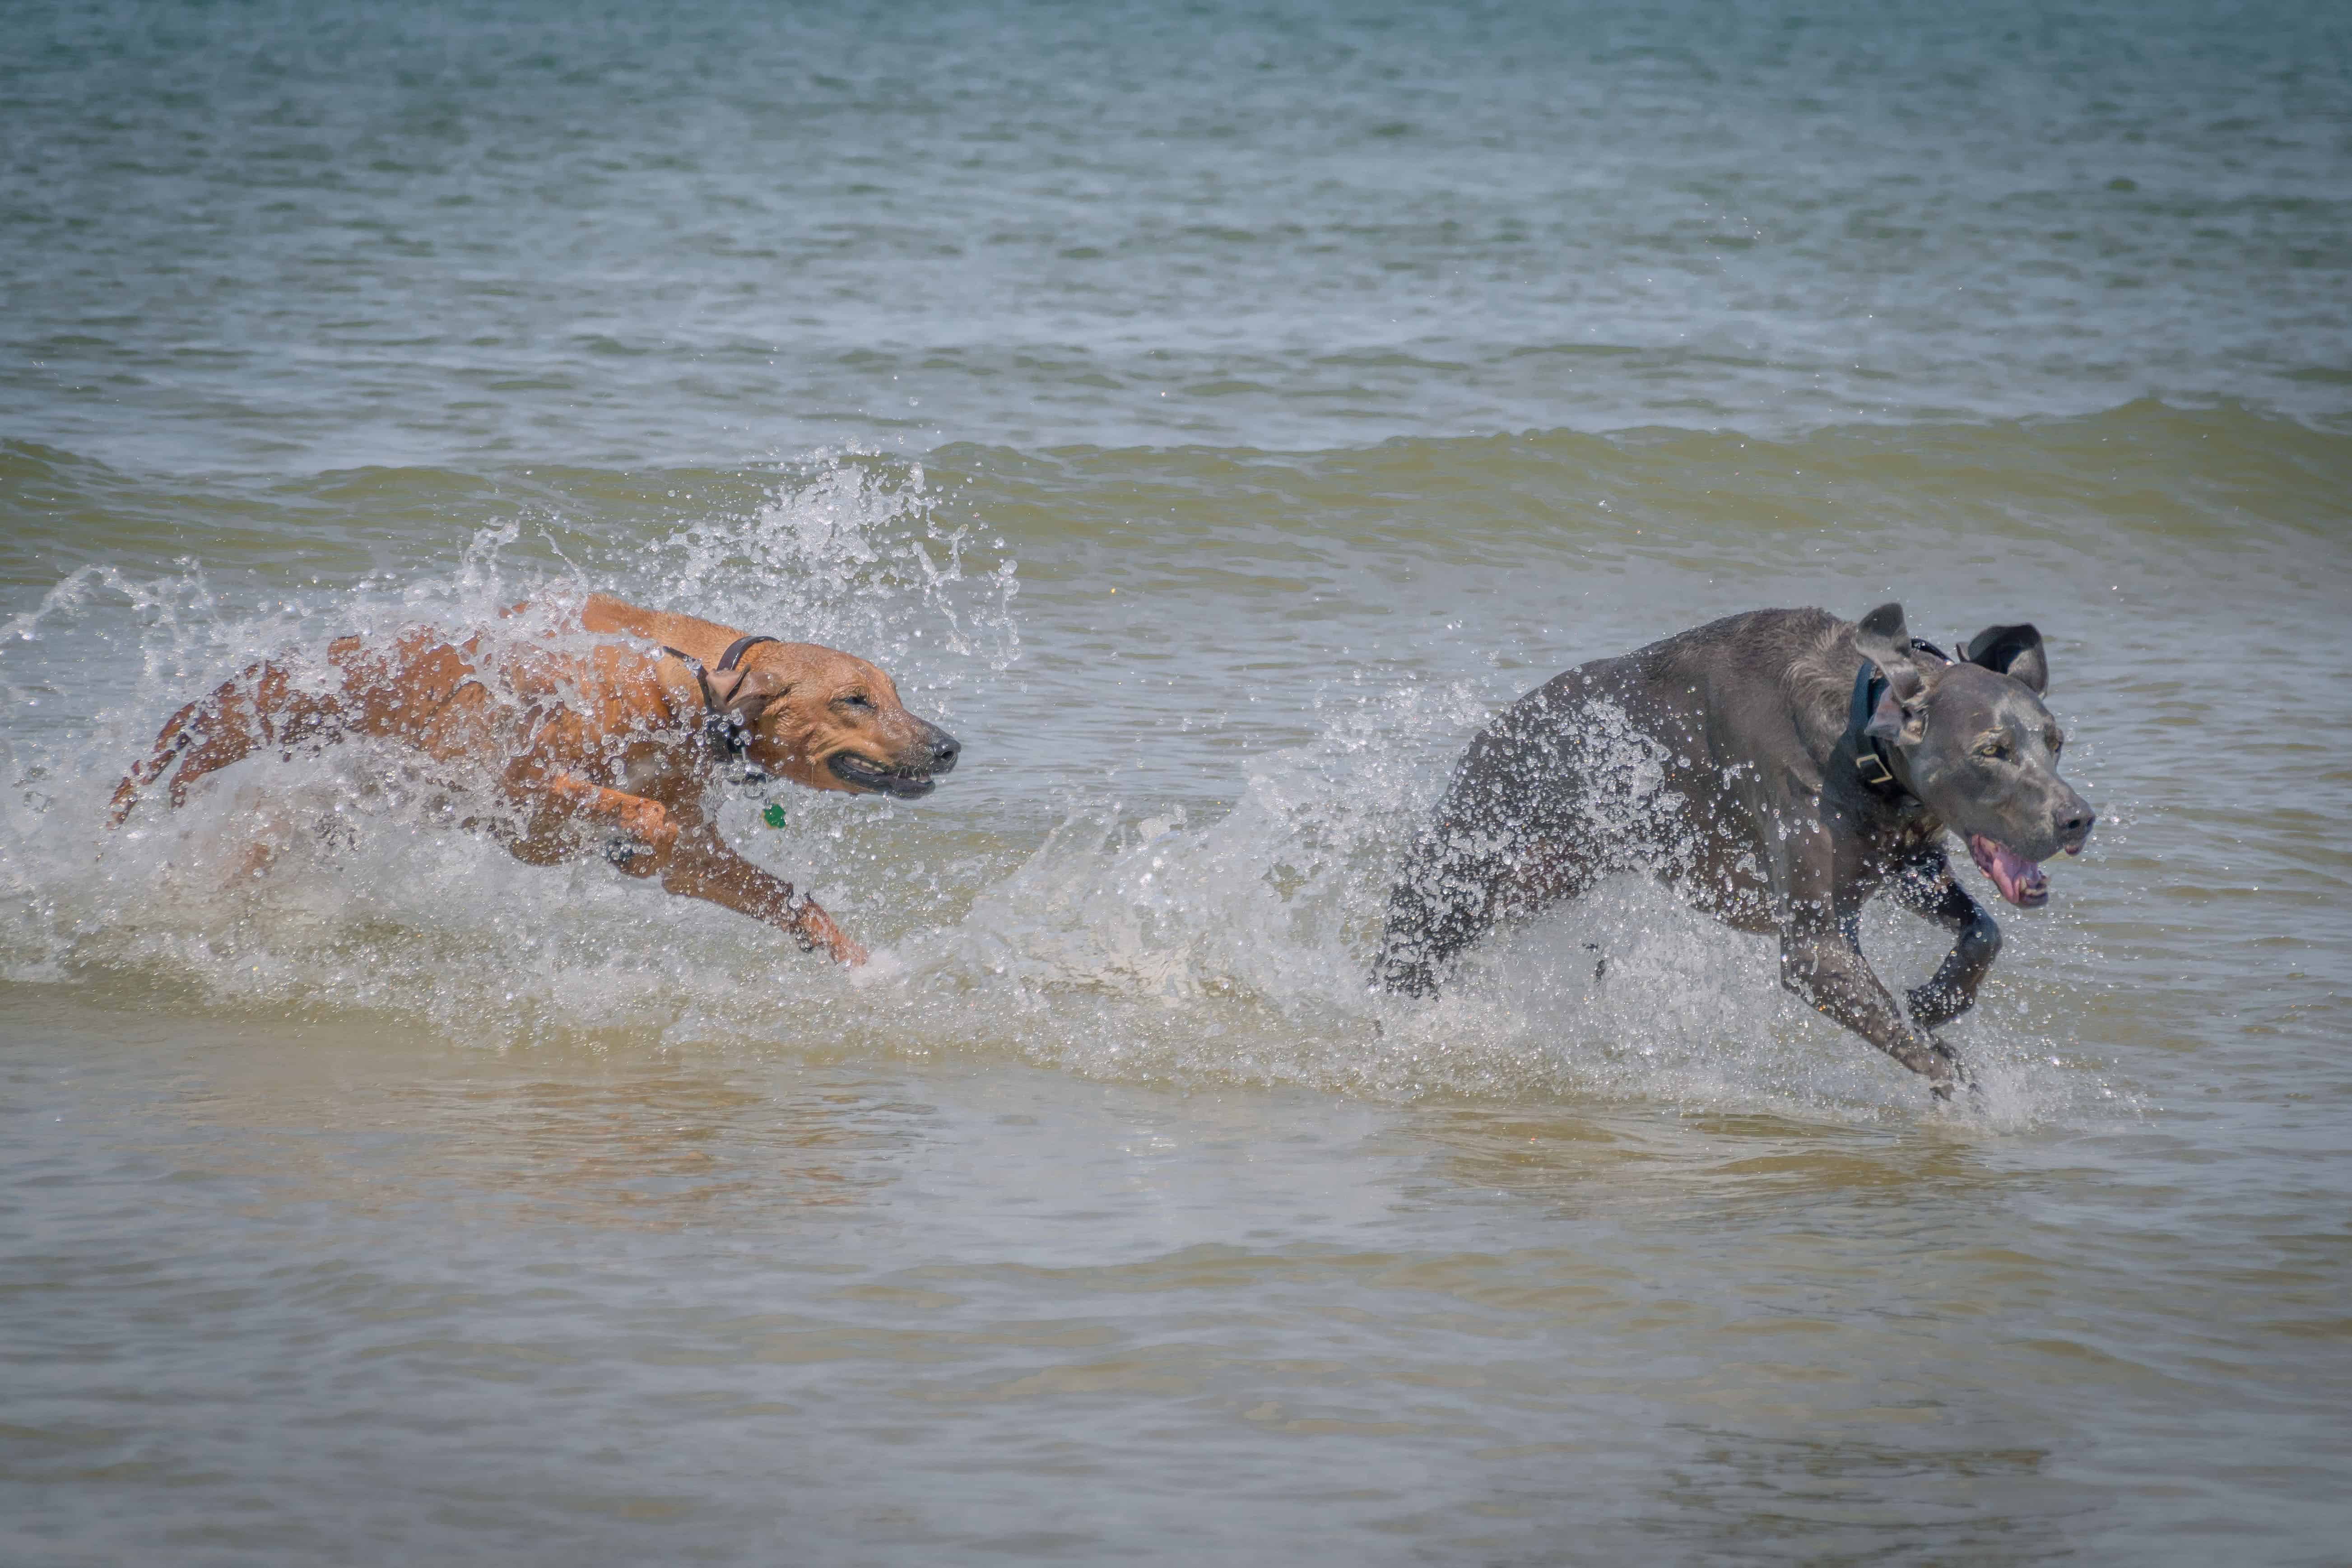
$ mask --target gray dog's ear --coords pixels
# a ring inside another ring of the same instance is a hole
[[[792,682],[772,669],[739,669],[710,673],[707,679],[719,712],[726,714],[737,726],[747,728],[757,724],[767,708],[792,689]]]
[[[1916,744],[1924,738],[1927,726],[1926,711],[1910,708],[1898,700],[1891,685],[1882,694],[1864,731],[1865,735],[1900,745]]]
[[[2041,635],[2032,624],[1989,626],[1969,641],[1965,655],[1965,660],[2012,677],[2039,695],[2046,691],[2048,674],[2046,654]]]
[[[1887,603],[1873,610],[1857,623],[1853,640],[1859,652],[1876,665],[1886,679],[1892,693],[1906,705],[1918,696],[1927,681],[1915,661],[1903,608],[1899,603]]]

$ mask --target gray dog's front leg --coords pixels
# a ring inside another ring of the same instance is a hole
[[[1781,978],[1784,987],[1913,1070],[1929,1079],[1938,1099],[1948,1098],[1951,1083],[1968,1081],[1956,1056],[1947,1047],[1905,1022],[1891,995],[1861,955],[1837,929],[1785,932],[1781,943]]]
[[[2001,937],[1998,925],[1953,877],[1941,849],[1906,867],[1892,882],[1891,890],[1902,905],[1956,935],[1957,942],[1927,982],[1906,994],[1910,1016],[1922,1029],[1934,1029],[1965,1014],[1974,1004],[1978,988],[2000,952]]]

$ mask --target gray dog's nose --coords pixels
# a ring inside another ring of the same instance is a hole
[[[2087,838],[2096,819],[2096,812],[2085,803],[2076,801],[2072,812],[2063,812],[2056,826],[2062,840],[2071,848],[2078,848]]]

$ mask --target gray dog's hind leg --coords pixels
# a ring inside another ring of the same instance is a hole
[[[1929,980],[1906,994],[1911,1018],[1923,1029],[1934,1029],[1965,1014],[1973,1006],[1979,986],[2000,952],[2001,937],[1998,925],[1952,876],[1944,853],[1938,849],[1910,863],[1892,880],[1890,890],[1901,905],[1957,936],[1956,944]]]
[[[1412,996],[1434,995],[1453,961],[1505,920],[1526,918],[1551,902],[1574,896],[1589,884],[1597,852],[1580,825],[1580,784],[1554,724],[1567,700],[1559,694],[1581,679],[1572,671],[1532,694],[1474,740],[1427,828],[1418,839],[1390,894],[1382,948],[1370,979],[1374,988]]]
[[[1381,950],[1371,976],[1373,988],[1420,998],[1436,994],[1442,975],[1454,958],[1483,937],[1495,922],[1503,868],[1490,857],[1465,853],[1442,829],[1433,829],[1417,844],[1390,893]]]
[[[1531,918],[1546,908],[1583,892],[1593,878],[1590,853],[1566,836],[1512,835],[1501,842],[1487,835],[1452,837],[1444,828],[1433,828],[1415,847],[1390,896],[1382,951],[1372,975],[1373,987],[1416,997],[1434,994],[1452,962],[1501,922]]]

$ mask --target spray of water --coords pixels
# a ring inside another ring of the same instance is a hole
[[[584,592],[625,583],[643,600],[874,657],[945,719],[1021,659],[1017,566],[1003,544],[932,493],[919,465],[829,455],[782,470],[760,507],[684,521],[657,538],[554,554],[520,517],[478,534],[449,573],[296,592],[224,594],[195,564],[144,581],[102,566],[76,572],[5,628],[7,796],[0,866],[0,963],[9,979],[105,987],[154,1004],[332,1019],[372,1013],[496,1049],[604,1038],[810,1053],[987,1051],[1091,1074],[1193,1083],[1286,1083],[1373,1096],[1605,1096],[1685,1110],[1769,1107],[1841,1117],[1923,1114],[1919,1086],[1778,992],[1769,944],[1724,931],[1633,876],[1485,944],[1440,1001],[1404,1002],[1366,985],[1388,886],[1447,761],[1488,710],[1466,687],[1397,689],[1328,706],[1314,742],[1255,759],[1234,806],[1205,822],[1171,805],[1063,794],[1033,829],[960,824],[950,791],[919,807],[793,792],[785,829],[761,829],[755,798],[730,805],[721,826],[882,948],[871,969],[846,978],[758,925],[623,878],[599,860],[533,868],[464,826],[494,811],[479,779],[359,742],[247,761],[200,784],[179,812],[146,805],[120,831],[104,825],[108,792],[172,708],[266,656],[310,662],[337,634],[386,635],[419,624],[558,636]],[[2055,1005],[1995,980],[1980,1021],[1956,1032],[1986,1083],[1979,1125],[2007,1126],[2089,1113],[2112,1096],[2091,1074],[2060,1066]],[[1597,726],[1595,773],[1625,781],[1608,810],[1663,810],[1639,734]],[[1877,914],[1870,937],[1890,974],[1933,966],[1929,937]],[[501,623],[499,611],[526,599],[537,611]]]

